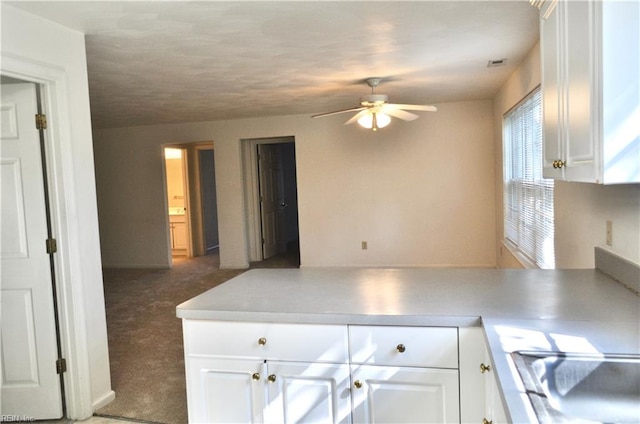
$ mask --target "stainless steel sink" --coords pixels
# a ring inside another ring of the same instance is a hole
[[[640,423],[640,355],[610,355],[568,354],[553,352],[519,351],[511,354],[521,377],[530,400],[540,422],[549,423],[578,422],[582,421],[608,423]]]

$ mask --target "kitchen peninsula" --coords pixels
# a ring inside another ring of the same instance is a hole
[[[597,270],[395,269],[305,268],[301,269],[258,269],[249,271],[178,306],[176,315],[183,320],[189,415],[191,422],[231,420],[240,416],[260,422],[276,422],[326,418],[329,422],[403,421],[401,414],[444,422],[535,422],[535,416],[510,360],[510,352],[522,350],[640,354],[640,298],[636,293]],[[303,409],[288,402],[308,402]],[[393,408],[386,408],[386,402],[392,402]]]

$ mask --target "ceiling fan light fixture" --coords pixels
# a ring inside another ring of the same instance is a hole
[[[420,117],[416,114],[407,111],[437,111],[436,107],[432,105],[398,104],[388,102],[388,95],[376,94],[375,89],[381,81],[381,78],[370,78],[364,81],[371,87],[371,94],[360,97],[360,105],[355,107],[312,115],[311,118],[316,118],[351,112],[356,112],[352,117],[345,122],[345,126],[357,122],[362,127],[376,131],[380,128],[386,127],[391,121],[391,117],[407,121],[412,121]]]
[[[367,113],[358,119],[358,124],[363,127],[369,129],[376,131],[380,128],[386,127],[391,121],[390,116],[382,112],[371,112]]]

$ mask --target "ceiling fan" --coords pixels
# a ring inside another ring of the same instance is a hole
[[[421,105],[399,104],[388,103],[388,95],[376,94],[375,90],[382,80],[382,78],[369,78],[364,80],[371,89],[371,94],[360,98],[360,106],[342,110],[312,115],[312,118],[323,117],[342,113],[353,112],[358,112],[344,123],[347,125],[357,121],[360,125],[368,129],[375,131],[388,125],[393,117],[408,121],[416,120],[419,116],[406,110],[425,111],[436,111],[437,107],[430,105]]]

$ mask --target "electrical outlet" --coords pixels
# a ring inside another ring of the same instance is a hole
[[[363,250],[367,250],[368,246],[368,245],[367,241],[362,241],[361,244],[361,249]]]
[[[606,222],[606,245],[608,246],[612,246],[612,221],[608,220]]]

